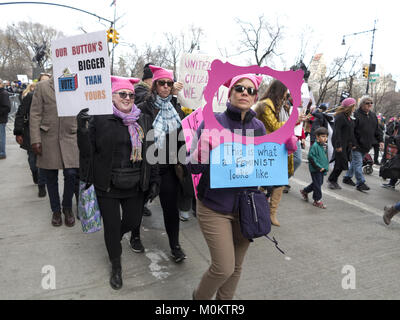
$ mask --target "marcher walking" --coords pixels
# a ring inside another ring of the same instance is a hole
[[[328,139],[328,130],[324,127],[320,127],[314,132],[316,141],[310,148],[308,156],[309,164],[309,169],[312,179],[312,183],[305,188],[299,191],[305,201],[308,201],[308,193],[313,192],[313,205],[317,207],[322,209],[326,209],[326,207],[322,201],[322,193],[321,188],[323,184],[324,177],[327,173],[329,168],[329,163],[327,153],[327,148],[326,143]]]
[[[355,120],[354,135],[356,144],[352,151],[352,158],[350,167],[346,175],[343,179],[343,183],[351,185],[356,185],[356,189],[360,191],[366,191],[371,189],[366,185],[362,170],[362,165],[365,154],[369,152],[375,139],[380,145],[380,149],[383,149],[383,134],[379,127],[377,118],[375,113],[371,111],[373,104],[371,97],[365,97],[360,100],[359,107],[354,114]],[[354,174],[356,177],[357,182],[356,184],[351,180]]]
[[[191,160],[199,165],[189,164],[190,171],[195,174],[202,173],[198,188],[197,215],[201,230],[208,245],[211,257],[211,264],[209,268],[204,274],[199,284],[193,294],[193,298],[197,300],[211,300],[216,293],[216,300],[228,300],[233,299],[240,277],[244,259],[250,243],[241,233],[239,220],[235,208],[236,195],[245,188],[241,188],[210,189],[210,178],[209,151],[202,148],[200,152],[198,147]],[[239,129],[246,133],[250,130],[254,130],[254,136],[261,136],[267,134],[262,122],[255,118],[255,112],[251,110],[251,106],[257,101],[257,90],[262,79],[252,74],[246,74],[234,77],[224,85],[229,87],[227,108],[225,112],[216,115],[217,120],[223,127],[232,131]],[[203,131],[204,121],[196,132],[200,140],[198,146],[202,144],[202,138],[208,145],[210,137],[208,133]],[[252,188],[246,188],[257,190],[257,185]]]
[[[350,97],[342,101],[341,106],[336,111],[332,139],[332,144],[334,149],[333,158],[335,162],[333,171],[331,173],[328,179],[328,187],[331,189],[342,189],[337,182],[339,177],[343,170],[348,170],[348,162],[351,161],[351,152],[353,147],[355,147],[354,134],[354,123],[351,117],[356,107],[356,100]]]
[[[6,125],[8,121],[8,115],[11,110],[9,95],[7,91],[4,88],[3,80],[1,78],[0,81],[0,160],[2,159],[6,159]]]
[[[120,289],[123,284],[122,277],[121,256],[122,252],[121,241],[124,234],[133,230],[131,246],[137,252],[145,252],[140,239],[140,226],[142,218],[144,200],[152,200],[158,195],[160,182],[157,165],[149,165],[146,158],[146,154],[149,143],[145,141],[145,136],[151,128],[151,119],[140,111],[134,103],[134,89],[133,84],[139,80],[111,76],[112,88],[113,114],[109,115],[94,116],[90,119],[88,129],[86,125],[89,118],[87,113],[88,109],[83,110],[77,115],[78,125],[78,141],[81,161],[80,176],[85,177],[89,175],[89,179],[94,185],[101,215],[103,219],[105,243],[112,266],[110,284],[113,289]],[[120,213],[120,207],[122,207],[122,221]]]
[[[36,163],[38,158],[31,148],[30,133],[29,119],[30,115],[30,110],[33,96],[36,85],[36,83],[32,83],[22,92],[22,103],[18,109],[15,117],[14,128],[14,135],[16,136],[16,140],[22,149],[26,150],[28,155],[28,161],[32,175],[34,183],[38,185],[38,197],[46,197],[46,181],[45,172],[37,167]],[[42,81],[47,80],[51,77],[46,74],[42,74],[39,78],[39,82]]]
[[[161,179],[160,192],[159,196],[163,212],[165,228],[168,236],[171,253],[173,260],[177,263],[181,262],[187,257],[182,249],[179,240],[179,226],[178,193],[179,183],[174,166],[179,165],[178,152],[181,148],[185,148],[184,141],[177,140],[182,129],[181,120],[185,117],[174,95],[184,86],[180,83],[174,83],[173,72],[160,67],[149,65],[153,75],[153,82],[151,90],[145,101],[138,105],[142,112],[150,116],[153,124],[156,153],[158,158]]]
[[[62,222],[58,178],[58,171],[63,169],[64,181],[64,188],[62,204],[62,211],[65,217],[65,225],[71,227],[75,225],[75,220],[72,210],[72,199],[75,192],[77,197],[77,190],[75,182],[78,173],[79,163],[79,153],[77,145],[77,125],[75,117],[58,117],[54,86],[54,78],[52,77],[48,80],[38,82],[32,99],[29,117],[31,146],[33,151],[37,157],[37,167],[44,171],[51,209],[53,213],[51,222],[53,226],[61,226]]]

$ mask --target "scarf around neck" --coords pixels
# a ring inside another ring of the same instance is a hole
[[[156,108],[160,110],[157,115],[153,123],[155,142],[157,148],[162,148],[165,140],[166,135],[181,127],[181,121],[179,116],[177,112],[171,102],[172,97],[171,95],[166,98],[162,98],[157,95],[154,104]]]
[[[119,110],[113,105],[113,114],[117,117],[121,119],[124,125],[128,127],[128,129],[132,146],[132,150],[130,158],[131,162],[142,161],[142,143],[144,138],[144,134],[143,130],[137,122],[138,121],[141,110],[134,104],[130,113],[124,113]]]

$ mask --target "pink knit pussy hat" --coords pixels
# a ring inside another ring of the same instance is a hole
[[[346,107],[353,105],[356,105],[357,102],[356,101],[354,98],[346,98],[346,99],[342,101],[341,106]]]
[[[231,90],[234,85],[240,80],[244,78],[251,80],[255,86],[255,87],[258,91],[259,86],[261,83],[263,79],[263,77],[262,76],[258,76],[254,74],[241,74],[243,75],[238,75],[224,83],[224,86],[229,88],[228,93],[228,97],[230,96]]]
[[[174,81],[173,72],[172,70],[163,69],[163,68],[156,66],[149,65],[149,67],[151,70],[153,74],[153,81],[154,81],[165,78]]]
[[[124,89],[130,90],[134,92],[134,84],[140,82],[140,79],[134,78],[127,78],[123,77],[111,76],[112,88],[112,93],[113,93],[119,90]]]

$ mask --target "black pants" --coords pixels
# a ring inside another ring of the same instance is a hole
[[[337,183],[339,177],[343,170],[341,169],[343,168],[334,168],[330,175],[328,179],[328,181],[332,182],[336,182]]]
[[[312,179],[312,183],[303,190],[307,193],[313,192],[313,199],[314,201],[318,201],[322,199],[322,193],[321,189],[323,182],[324,178],[324,174],[321,172],[312,172],[311,175]]]
[[[179,245],[179,225],[180,221],[179,218],[178,201],[179,181],[176,175],[173,165],[169,165],[160,169],[161,181],[160,192],[159,196],[161,204],[163,211],[164,223],[166,231],[168,236],[171,249]]]
[[[374,163],[377,163],[379,160],[379,144],[375,144],[373,145],[374,153]]]
[[[99,207],[103,220],[105,242],[110,261],[120,258],[122,252],[121,241],[124,234],[134,229],[139,232],[142,218],[144,197],[143,193],[136,193],[133,197],[120,199],[117,198],[97,197]],[[122,207],[122,219],[121,221],[120,207]]]

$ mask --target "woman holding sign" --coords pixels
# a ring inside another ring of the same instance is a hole
[[[200,300],[210,300],[216,293],[216,300],[232,300],[241,274],[242,264],[250,243],[241,232],[235,201],[238,193],[245,189],[247,190],[252,188],[230,188],[210,189],[210,165],[208,164],[209,150],[199,150],[202,142],[209,143],[210,135],[203,130],[204,126],[204,121],[197,131],[200,140],[197,149],[192,156],[192,162],[189,166],[192,173],[197,174],[202,173],[198,188],[197,215],[201,230],[209,248],[211,256],[211,265],[202,278],[201,282],[193,293],[193,298]],[[266,134],[265,128],[261,121],[257,120],[255,112],[250,109],[257,99],[257,90],[263,78],[250,74],[236,76],[224,85],[229,88],[228,95],[227,109],[224,113],[216,114],[216,118],[223,127],[231,131],[240,130],[247,133],[254,132],[254,136],[261,136]],[[200,163],[199,166],[193,163]]]
[[[288,89],[283,83],[278,80],[273,80],[258,103],[255,110],[257,114],[257,118],[262,121],[268,134],[281,128],[285,123],[285,121],[280,121],[280,112],[287,100],[288,94]],[[276,226],[281,226],[276,216],[277,214],[277,209],[281,199],[284,188],[284,186],[276,186],[272,188],[270,200],[270,207],[271,223]],[[294,171],[293,155],[292,154],[288,156],[288,173],[289,177],[293,175]],[[303,116],[299,115],[299,121],[303,121]]]
[[[140,103],[138,107],[146,114],[150,116],[153,122],[155,149],[155,162],[159,163],[161,180],[160,193],[160,200],[163,212],[165,228],[169,239],[169,243],[173,260],[177,263],[182,262],[186,257],[179,243],[179,223],[178,194],[179,182],[175,168],[178,162],[178,151],[185,147],[185,142],[177,139],[182,129],[181,120],[185,117],[174,95],[184,87],[181,83],[174,83],[173,71],[150,65],[150,68],[153,74],[153,83],[149,94],[144,102]]]
[[[80,154],[80,178],[88,177],[89,182],[94,184],[100,211],[103,219],[105,241],[109,257],[112,264],[112,272],[110,280],[111,287],[116,290],[122,287],[121,255],[122,251],[121,240],[124,234],[132,230],[131,239],[135,240],[135,246],[139,252],[144,252],[139,233],[144,201],[152,200],[158,195],[160,183],[158,173],[158,167],[149,165],[146,158],[146,153],[148,146],[145,137],[151,127],[151,121],[149,117],[141,112],[134,103],[134,89],[133,84],[139,80],[116,77],[111,76],[112,88],[113,115],[101,115],[90,117],[87,113],[88,109],[83,110],[77,115],[78,125],[78,143]],[[122,222],[120,215],[120,207],[122,207]],[[90,118],[89,125],[85,125]]]

